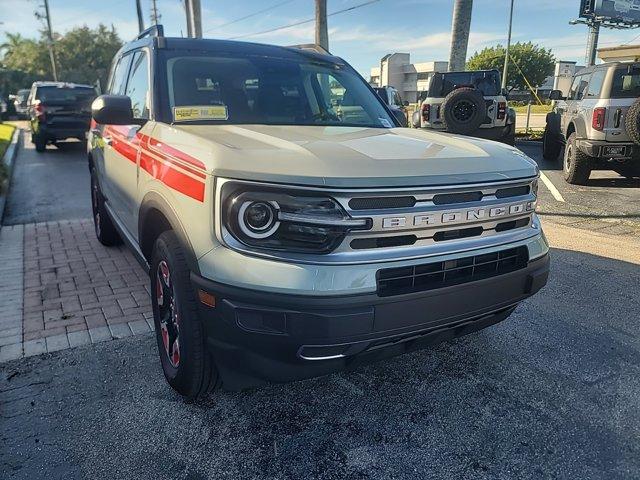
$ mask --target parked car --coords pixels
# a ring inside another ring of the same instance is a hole
[[[8,105],[6,101],[0,95],[0,120],[3,120],[7,118],[8,109]]]
[[[14,96],[14,105],[16,113],[19,119],[26,119],[28,116],[28,100],[30,92],[30,89],[20,89]]]
[[[148,274],[160,362],[168,383],[185,397],[198,397],[222,386],[233,389],[318,376],[420,348],[484,328],[507,318],[521,301],[537,292],[546,283],[549,267],[548,246],[535,214],[539,168],[519,150],[498,143],[404,128],[348,62],[336,57],[295,48],[219,40],[163,37],[161,26],[155,26],[121,48],[114,60],[106,93],[93,101],[88,157],[96,238],[106,246],[125,241]],[[350,109],[338,115],[332,102],[334,96]]]
[[[28,100],[28,110],[32,140],[38,152],[44,152],[48,143],[53,144],[71,138],[76,138],[85,142],[90,122],[91,114],[90,105],[97,95],[93,86],[60,82],[34,82],[31,88]]]
[[[474,71],[434,73],[419,110],[413,113],[412,122],[415,128],[424,128],[500,141],[511,145],[515,144],[515,110],[508,107],[506,93],[502,91],[500,73],[496,70],[480,70]]]
[[[543,143],[543,157],[549,160],[557,160],[564,147],[563,164],[564,179],[569,183],[582,185],[587,183],[592,170],[613,170],[626,177],[640,177],[640,63],[620,63],[616,62],[597,65],[580,71],[574,78],[567,96],[558,90],[551,91],[550,98],[555,101],[553,111],[547,114]]]
[[[407,112],[407,108],[409,105],[409,101],[403,101],[397,89],[391,86],[385,86],[381,87],[373,87],[373,89],[389,108],[403,127],[408,127]]]

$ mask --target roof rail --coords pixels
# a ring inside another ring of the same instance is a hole
[[[160,37],[164,37],[164,30],[162,24],[156,24],[144,30],[138,34],[135,40],[139,40],[148,36]]]
[[[298,45],[290,45],[289,48],[294,48],[302,50],[311,51],[318,53],[328,55],[332,55],[329,51],[325,49],[321,46],[317,44],[300,44]]]

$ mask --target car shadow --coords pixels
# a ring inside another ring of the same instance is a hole
[[[640,188],[640,178],[631,178],[633,179],[621,177],[617,178],[602,178],[592,179],[588,180],[586,186],[594,187],[611,188]]]

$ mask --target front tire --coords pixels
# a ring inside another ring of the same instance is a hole
[[[95,234],[100,243],[106,246],[114,246],[120,244],[122,241],[119,234],[108,215],[104,202],[104,198],[101,192],[97,179],[95,170],[91,170],[91,192],[92,208]]]
[[[172,388],[185,397],[192,399],[205,396],[220,386],[220,379],[212,357],[206,344],[206,333],[204,325],[199,318],[197,296],[190,279],[190,272],[180,243],[174,231],[165,231],[156,240],[153,251],[150,272],[152,302],[155,328],[159,354],[164,375],[167,381]]]
[[[570,184],[581,185],[585,185],[589,178],[591,171],[591,157],[590,157],[579,150],[576,144],[576,134],[572,133],[567,140],[564,156],[563,167],[563,172],[565,180]]]

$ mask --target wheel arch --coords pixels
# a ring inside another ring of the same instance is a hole
[[[192,272],[200,274],[196,255],[189,239],[183,226],[174,210],[166,199],[156,192],[149,192],[144,198],[141,204],[138,220],[138,241],[141,252],[149,264],[151,263],[151,257],[153,250],[153,245],[160,234],[167,230],[171,230],[175,232],[180,242],[184,252],[187,263]]]

